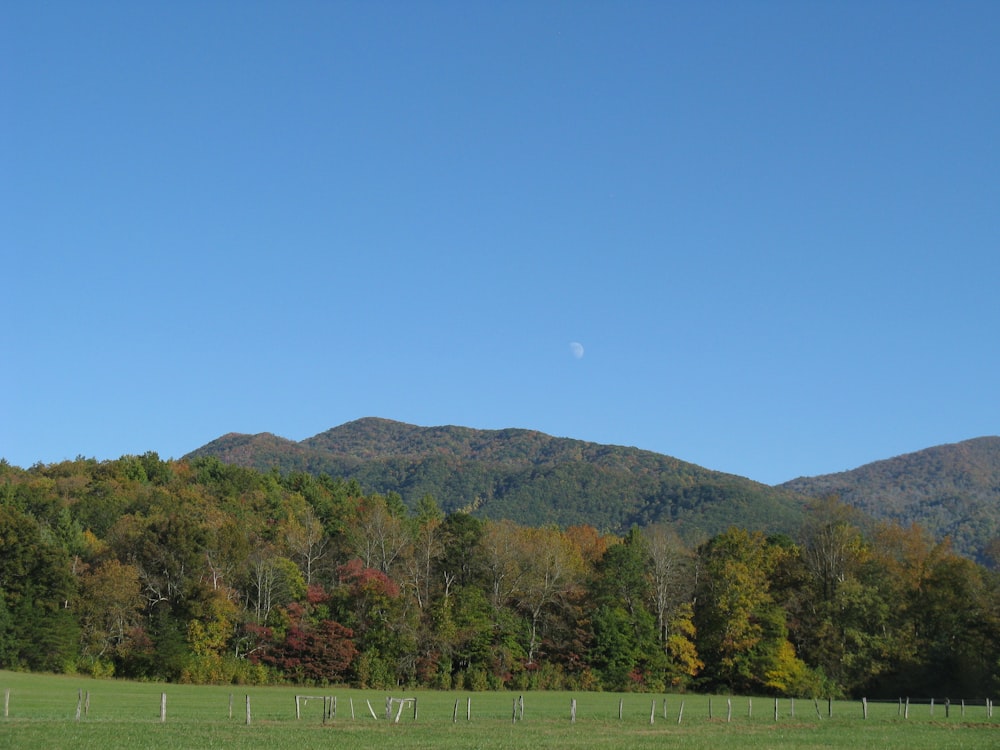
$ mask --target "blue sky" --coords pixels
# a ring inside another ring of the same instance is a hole
[[[352,419],[374,415],[417,424],[531,428],[559,436],[644,448],[769,483],[846,469],[893,455],[1000,431],[1000,4],[993,2],[575,2],[5,3],[0,11],[0,247],[3,262],[0,454],[15,465],[146,452],[176,458],[226,432],[269,432],[300,440]]]

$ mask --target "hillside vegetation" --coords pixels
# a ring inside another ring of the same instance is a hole
[[[803,520],[804,497],[786,489],[774,488],[737,476],[714,471],[649,451],[555,437],[524,429],[480,430],[454,426],[420,427],[384,419],[368,418],[350,422],[297,443],[269,434],[250,435],[228,434],[192,452],[188,457],[214,456],[226,463],[262,470],[298,471],[354,479],[368,492],[399,494],[408,507],[414,507],[421,497],[432,495],[446,513],[463,509],[480,518],[507,519],[531,526],[587,524],[608,532],[622,533],[633,527],[668,521],[684,539],[693,542],[707,538],[733,525],[771,532],[796,533]]]
[[[167,462],[151,453],[101,462],[85,459],[21,469],[0,461],[0,668],[205,683],[350,683],[362,688],[405,686],[470,690],[535,688],[661,692],[666,688],[797,696],[876,695],[979,696],[995,694],[1000,656],[1000,578],[916,528],[887,525],[868,530],[852,509],[830,500],[814,503],[794,537],[732,526],[697,545],[684,544],[670,524],[654,524],[611,535],[585,524],[537,527],[443,510],[426,494],[408,509],[397,494],[367,493],[356,480],[297,472],[260,471],[224,463],[213,455]]]
[[[105,461],[82,459],[21,469],[0,460],[0,668],[209,683],[353,684],[358,687],[418,686],[470,690],[528,688],[643,691],[681,689],[795,696],[984,696],[1000,689],[1000,576],[909,521],[935,506],[956,513],[977,505],[989,520],[995,438],[942,447],[866,467],[849,478],[794,486],[824,496],[815,500],[645,451],[557,438],[526,430],[483,431],[457,427],[424,428],[367,418],[297,443],[270,435],[226,436],[184,459],[163,461],[154,453]],[[830,496],[832,492],[893,520],[879,522]],[[867,487],[879,487],[884,500],[872,503]]]
[[[1000,563],[1000,437],[986,437],[933,448],[865,465],[852,471],[798,479],[773,487],[637,448],[590,443],[522,429],[482,430],[453,426],[421,427],[384,419],[370,418],[349,422],[298,443],[266,433],[256,435],[228,434],[192,452],[189,457],[214,456],[227,463],[261,470],[298,471],[355,479],[367,492],[397,493],[410,508],[426,495],[433,496],[445,511],[465,510],[480,518],[507,519],[533,526],[587,524],[616,534],[653,523],[669,522],[686,542],[697,543],[732,526],[795,535],[805,521],[804,510],[809,500],[833,496],[864,513],[870,520],[906,525],[916,523],[939,539],[949,538],[955,551],[992,566]]]
[[[943,445],[868,464],[850,471],[819,476],[799,478],[781,485],[784,489],[812,496],[836,495],[844,502],[874,517],[904,525],[918,523],[937,538],[949,537],[957,551],[985,562],[1000,563],[1000,437],[983,437],[953,444]]]

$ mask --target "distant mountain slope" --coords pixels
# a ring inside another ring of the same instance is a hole
[[[263,470],[302,471],[356,479],[367,492],[398,492],[411,507],[423,495],[432,494],[445,511],[465,509],[487,518],[509,518],[524,524],[590,524],[602,530],[622,532],[633,526],[660,521],[677,522],[679,532],[691,542],[734,526],[794,533],[801,523],[804,498],[788,490],[710,470],[663,455],[634,448],[596,444],[522,429],[484,430],[453,426],[421,427],[379,418],[366,418],[342,425],[297,443],[269,434],[223,436],[187,456],[215,455],[222,461]]]
[[[938,446],[869,464],[850,471],[808,478],[799,478],[783,484],[782,488],[812,496],[836,494],[845,502],[865,511],[873,517],[896,521],[903,524],[918,523],[938,537],[951,536],[956,551],[978,558],[989,543],[1000,537],[1000,437],[982,437],[962,442]]]

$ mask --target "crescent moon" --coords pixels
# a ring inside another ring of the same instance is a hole
[[[584,355],[584,348],[582,344],[578,342],[574,341],[569,344],[569,348],[571,353],[573,357],[577,359],[581,359]]]

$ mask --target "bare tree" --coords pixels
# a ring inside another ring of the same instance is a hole
[[[355,519],[347,531],[348,542],[355,555],[360,558],[366,567],[376,569],[390,576],[394,564],[408,544],[406,530],[402,519],[391,513],[384,498],[379,495],[366,498]]]
[[[528,660],[533,662],[540,642],[539,627],[543,613],[548,607],[564,598],[579,585],[584,568],[583,561],[578,547],[567,539],[562,532],[552,529],[522,528],[521,532],[520,553],[524,573],[519,582],[519,592],[517,597],[522,608],[530,618],[530,638],[528,650]]]
[[[811,508],[802,534],[803,558],[807,568],[817,581],[823,600],[828,601],[832,600],[837,589],[856,569],[863,554],[863,543],[860,530],[852,524],[855,511],[834,497],[827,497],[816,502]]]
[[[695,586],[692,556],[683,543],[673,530],[661,524],[642,528],[641,533],[649,559],[649,577],[654,610],[657,618],[658,636],[661,643],[666,643],[669,633],[669,623],[673,614],[679,606],[690,600]]]
[[[480,544],[484,554],[485,566],[489,576],[491,587],[491,602],[496,613],[506,606],[520,590],[521,579],[525,576],[522,528],[510,520],[503,520],[485,523]]]
[[[429,604],[431,596],[431,589],[436,564],[443,553],[444,547],[441,531],[441,522],[439,518],[428,518],[414,523],[411,543],[406,551],[405,564],[408,584],[414,593],[418,608],[422,610]]]
[[[322,524],[311,506],[307,506],[287,522],[285,534],[285,542],[292,557],[304,571],[306,585],[311,585],[318,565],[326,553],[329,541]]]
[[[298,567],[289,559],[280,555],[275,547],[263,542],[256,544],[247,562],[247,599],[257,624],[264,624],[273,608],[285,604],[296,596],[304,594],[305,582]]]

